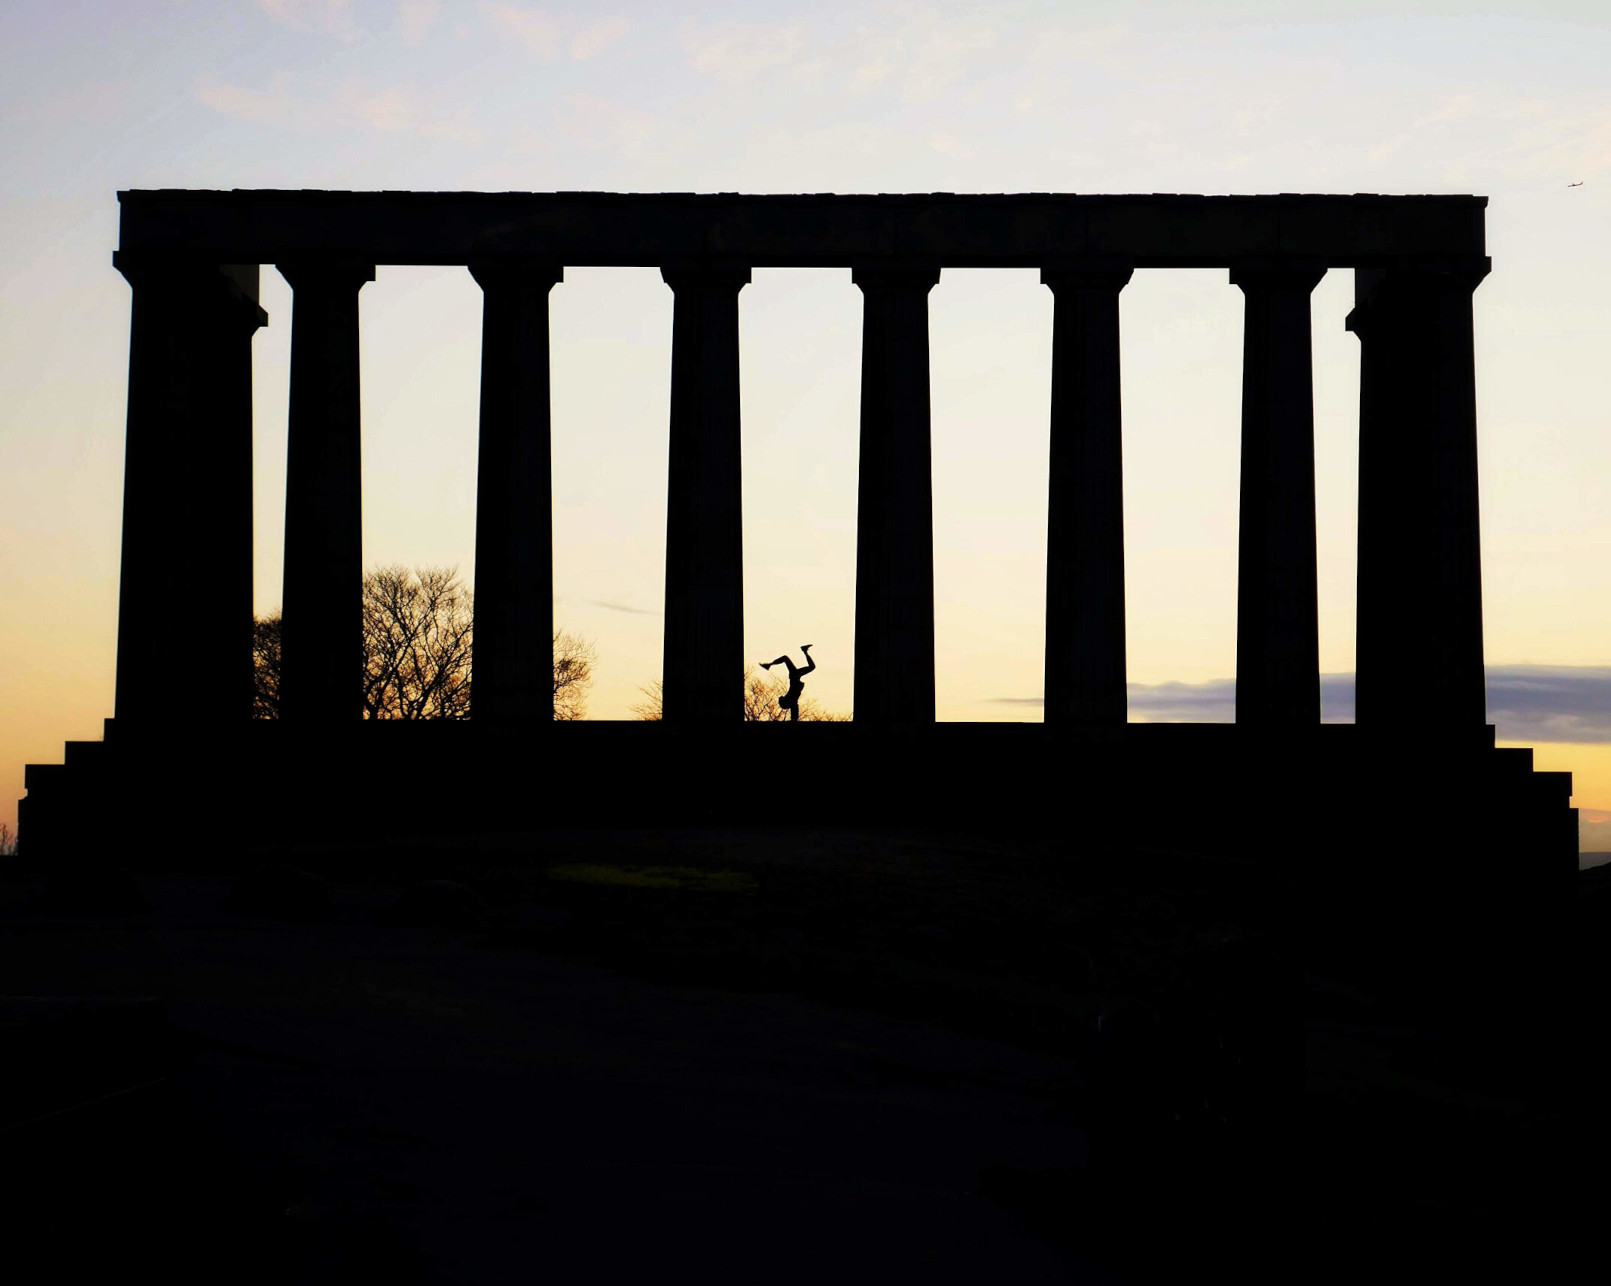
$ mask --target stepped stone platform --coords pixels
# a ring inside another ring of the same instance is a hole
[[[582,824],[653,826],[789,824],[974,826],[1045,835],[1119,836],[1127,843],[1186,852],[1236,853],[1252,859],[1294,847],[1400,868],[1400,877],[1493,874],[1565,887],[1576,868],[1576,820],[1569,773],[1533,771],[1531,750],[1494,747],[1492,726],[1464,739],[1363,731],[1355,725],[1322,725],[1275,733],[1228,724],[1130,724],[1090,731],[1025,724],[938,723],[924,726],[862,727],[853,723],[744,724],[720,731],[607,721],[552,725],[512,734],[461,722],[377,721],[306,731],[263,720],[217,735],[178,737],[126,734],[110,719],[103,742],[68,742],[62,765],[28,765],[21,812],[24,855],[37,860],[88,848],[113,851],[151,840],[205,858],[219,836],[254,828],[307,841],[530,831],[560,818]],[[1401,862],[1397,855],[1425,845],[1460,856]]]
[[[1329,724],[1275,736],[1230,724],[1134,724],[1088,733],[1031,724],[938,724],[915,728],[820,724],[747,724],[711,733],[652,723],[583,722],[500,736],[468,723],[362,723],[309,735],[270,721],[245,726],[229,736],[181,743],[126,735],[110,720],[105,741],[69,743],[64,765],[29,765],[21,828],[25,863],[65,872],[81,865],[235,872],[251,852],[289,843],[385,847],[443,835],[458,841],[516,836],[556,825],[663,831],[706,826],[932,827],[959,833],[1022,838],[1062,852],[1093,844],[1243,863],[1266,880],[1297,954],[1314,961],[1343,957],[1342,971],[1425,978],[1432,988],[1485,994],[1484,969],[1508,979],[1548,967],[1550,926],[1572,894],[1577,861],[1570,774],[1533,771],[1530,750],[1495,748],[1491,727],[1468,739],[1431,743]]]

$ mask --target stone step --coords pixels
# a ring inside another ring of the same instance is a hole
[[[47,789],[52,783],[62,780],[66,774],[66,765],[53,763],[45,764],[30,763],[25,766],[25,788],[31,792],[37,789]]]
[[[21,840],[28,860],[47,860],[51,851],[124,849],[128,818],[154,816],[141,843],[164,852],[116,861],[169,860],[174,846],[190,845],[208,861],[218,839],[273,806],[286,833],[315,841],[375,840],[382,830],[364,804],[429,766],[433,797],[453,803],[444,811],[382,819],[401,833],[505,833],[553,825],[555,803],[533,785],[553,778],[556,758],[568,779],[563,816],[634,825],[710,825],[758,823],[1005,825],[1134,842],[1183,822],[1194,845],[1246,847],[1249,837],[1271,851],[1314,833],[1316,807],[1328,814],[1318,838],[1345,848],[1393,835],[1412,847],[1431,842],[1444,817],[1464,850],[1493,840],[1509,848],[1535,827],[1553,851],[1569,828],[1570,773],[1535,773],[1529,748],[1483,746],[1478,738],[1427,749],[1337,724],[1271,738],[1231,725],[1131,725],[1082,736],[1034,725],[946,724],[907,729],[825,724],[735,726],[705,735],[648,724],[599,722],[502,737],[468,725],[363,727],[314,736],[293,728],[263,725],[195,744],[132,739],[68,744],[68,765],[29,765]],[[747,787],[758,764],[811,767],[817,784],[793,803]],[[170,811],[154,801],[184,800]]]
[[[1503,747],[1494,749],[1495,764],[1502,769],[1513,772],[1533,772],[1534,752],[1531,747]]]
[[[1531,780],[1541,796],[1553,799],[1569,799],[1573,792],[1573,774],[1568,771],[1536,771],[1531,774]]]
[[[92,741],[69,741],[65,743],[64,754],[64,764],[75,767],[82,766],[87,767],[104,759],[106,752],[105,742],[98,740]]]

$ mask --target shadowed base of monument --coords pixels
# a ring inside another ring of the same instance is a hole
[[[236,1245],[294,1280],[338,1281],[379,1268],[396,1281],[505,1281],[512,1268],[571,1273],[689,1266],[714,1280],[797,1280],[920,1271],[929,1280],[1158,1281],[1213,1269],[1243,1280],[1349,1280],[1388,1261],[1441,1270],[1477,1258],[1492,1266],[1506,1230],[1548,1228],[1528,1262],[1546,1274],[1570,1215],[1560,1134],[1573,1109],[1544,1101],[1535,1073],[1567,1062],[1527,1033],[1530,1016],[1491,996],[1487,1027],[1453,1037],[1423,1021],[1384,967],[1347,977],[1295,964],[1283,914],[1292,892],[1260,862],[950,828],[592,828],[486,837],[229,846],[238,873],[135,874],[138,899],[74,914],[38,875],[4,884],[2,965],[15,986],[44,994],[164,996],[160,1023],[88,1022],[51,1063],[146,1078],[168,1039],[167,1106],[34,1124],[32,1209],[74,1261],[192,1236],[190,1264]]]
[[[1080,735],[1033,725],[751,725],[699,735],[663,725],[596,723],[492,737],[467,724],[371,724],[314,738],[268,723],[203,747],[167,745],[114,728],[107,742],[71,744],[65,766],[30,770],[23,865],[41,872],[29,916],[159,925],[169,963],[143,987],[168,996],[204,1049],[196,1109],[257,1166],[306,1237],[390,1239],[409,1263],[483,1253],[489,1263],[536,1239],[561,1254],[700,1253],[692,1228],[714,1222],[735,1262],[880,1212],[888,1270],[923,1244],[963,1275],[988,1271],[998,1215],[1069,1266],[1139,1281],[1212,1260],[1254,1269],[1322,1245],[1328,1266],[1370,1267],[1369,1247],[1419,1236],[1429,1265],[1452,1239],[1493,1247],[1493,1231],[1565,1200],[1539,1173],[1555,1173],[1550,1069],[1570,1064],[1567,941],[1575,855],[1566,780],[1479,736],[1413,755],[1348,725],[1274,738],[1231,726],[1147,725]],[[869,1013],[1051,1056],[1064,1087],[1024,1111],[1066,1121],[1065,1135],[982,1124],[974,1150],[932,1150],[964,1111],[969,1053],[871,1055],[876,1071],[823,1051],[879,1047],[869,1033],[847,1036],[823,1013]],[[488,1206],[460,1209],[411,1161],[471,1135],[495,1150],[477,1163],[518,1191],[486,1229]],[[251,1123],[243,1092],[284,1129],[303,1111],[323,1122],[306,1146],[362,1179],[362,1198],[323,1187]],[[543,1036],[529,1056],[552,1071],[539,1112],[511,1066],[487,1080],[469,1049],[519,1030]],[[554,1003],[585,1025],[636,1034],[608,1055],[615,1090],[589,1088],[590,1038],[561,1037]],[[818,794],[782,800],[752,784],[754,764],[782,757],[816,765]],[[513,958],[612,971],[538,985],[548,1009],[496,998],[523,976]],[[339,1119],[391,1083],[398,1097],[359,1141],[341,1145]],[[675,1012],[692,1061],[661,1066],[649,1015]],[[490,1142],[528,1110],[546,1124],[517,1161]],[[738,998],[702,1013],[671,1005],[666,987]],[[381,978],[350,961],[385,958],[407,939],[405,977]],[[190,910],[217,929],[192,937],[177,902],[215,889]],[[779,808],[812,810],[812,828],[778,829]],[[827,1272],[853,1242],[816,1239]],[[728,1049],[733,1068],[702,1064],[698,1048]],[[158,870],[190,894],[126,873]],[[905,1152],[898,1177],[869,1159]],[[566,1157],[556,1174],[529,1166],[541,1155]],[[118,969],[133,986],[125,927]]]
[[[1278,917],[1309,973],[1354,977],[1372,988],[1388,977],[1406,1004],[1452,1012],[1468,999],[1485,1011],[1495,988],[1536,986],[1528,971],[1549,957],[1549,918],[1566,904],[1576,867],[1576,827],[1568,774],[1532,772],[1531,751],[1494,748],[1492,729],[1407,750],[1396,736],[1339,724],[1275,733],[1231,725],[1139,724],[1088,732],[1028,724],[951,724],[885,728],[852,723],[746,724],[715,732],[646,722],[543,725],[521,735],[483,730],[473,723],[380,721],[310,734],[270,721],[198,743],[158,739],[110,724],[105,742],[68,744],[65,765],[30,765],[20,827],[25,861],[58,870],[99,865],[226,872],[240,868],[240,836],[258,834],[268,843],[386,844],[434,834],[496,837],[555,823],[655,829],[718,825],[931,826],[1052,844],[1085,843],[1219,858],[1255,865],[1284,908]],[[756,763],[811,763],[817,785],[808,797],[781,796],[755,780]]]

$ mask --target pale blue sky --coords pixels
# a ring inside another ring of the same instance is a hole
[[[0,685],[0,819],[8,815],[23,760],[57,759],[63,738],[93,736],[110,709],[129,291],[111,267],[119,187],[246,187],[819,191],[1472,192],[1487,195],[1492,276],[1476,295],[1489,661],[1603,667],[1611,656],[1611,400],[1603,375],[1611,330],[1611,8],[1596,4],[779,4],[573,7],[405,2],[10,3],[0,10]],[[948,272],[932,296],[939,702],[943,718],[1024,717],[1040,684],[1050,297],[1030,273]],[[1204,681],[1233,674],[1240,296],[1221,273],[1139,273],[1123,299],[1131,673],[1137,682]],[[670,293],[651,270],[573,270],[553,294],[557,617],[600,645],[594,715],[620,718],[659,665]],[[847,272],[763,272],[743,293],[748,639],[756,659],[813,640],[821,665],[812,689],[828,706],[849,706],[859,299]],[[364,291],[365,541],[369,561],[456,563],[471,576],[479,292],[463,271],[385,268]],[[1356,342],[1340,328],[1353,296],[1349,272],[1324,280],[1314,297],[1323,669],[1352,669]],[[262,295],[273,322],[258,338],[257,603],[277,604],[290,291],[266,268]],[[1596,793],[1578,802],[1611,810],[1611,756],[1580,746]]]

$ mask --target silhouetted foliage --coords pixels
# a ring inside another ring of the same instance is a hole
[[[275,612],[263,618],[253,617],[253,717],[259,719],[278,718],[280,713],[281,613]]]
[[[632,713],[641,721],[662,721],[662,704],[663,686],[661,680],[653,680],[638,689],[644,695],[645,701],[630,707]]]
[[[17,841],[15,832],[8,823],[0,822],[0,857],[14,857],[17,852]]]
[[[790,712],[778,706],[778,698],[786,693],[788,686],[786,679],[759,671],[752,666],[746,668],[744,674],[744,722],[790,721]],[[644,721],[659,721],[662,716],[662,682],[655,680],[639,689],[645,696],[644,702],[632,707],[632,712]],[[800,700],[799,716],[802,721],[850,721],[851,715],[826,711],[814,698],[802,696]]]
[[[561,629],[553,635],[553,695],[554,717],[556,721],[577,721],[585,718],[587,690],[592,683],[592,667],[596,660],[596,653],[592,643]]]
[[[363,579],[363,715],[371,719],[465,719],[470,716],[473,619],[472,594],[461,585],[456,568],[425,567],[414,571],[395,565],[372,569]]]
[[[396,565],[373,568],[362,580],[363,653],[363,717],[371,719],[465,719],[470,717],[473,664],[473,594],[461,584],[456,568],[423,567],[413,571]],[[553,677],[554,719],[565,721],[583,720],[596,652],[592,643],[563,629],[553,634]],[[254,718],[273,719],[280,715],[281,613],[253,619]]]

